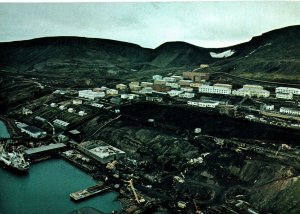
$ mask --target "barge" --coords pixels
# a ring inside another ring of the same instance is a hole
[[[103,183],[100,183],[95,185],[79,191],[71,193],[69,197],[75,201],[78,201],[94,196],[94,195],[106,192],[111,189],[111,188],[107,186]]]

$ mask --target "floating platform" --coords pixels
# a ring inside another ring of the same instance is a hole
[[[103,183],[101,183],[87,188],[70,194],[71,199],[75,200],[73,201],[79,201],[88,198],[97,194],[103,193],[111,189],[111,188],[107,186]]]

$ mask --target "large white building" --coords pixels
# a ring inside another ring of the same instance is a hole
[[[290,93],[296,95],[300,95],[300,89],[298,88],[282,87],[277,87],[275,90],[276,93]]]
[[[288,114],[291,115],[296,116],[300,116],[300,109],[291,108],[285,107],[281,107],[280,109],[280,113]]]
[[[246,97],[246,96],[251,97],[268,97],[270,96],[270,92],[266,90],[264,90],[262,86],[258,85],[244,85],[243,88],[241,88],[237,90],[232,90],[232,94],[237,96],[241,96]]]
[[[105,97],[105,92],[99,91],[100,92],[96,92],[91,90],[80,90],[79,93],[79,97],[81,97],[93,100],[96,98],[100,98]]]
[[[205,101],[207,102],[199,101],[188,101],[187,104],[189,105],[201,107],[210,108],[216,108],[219,104],[219,102],[213,102]]]
[[[205,85],[201,85],[199,88],[199,92],[202,93],[220,94],[231,94],[231,89],[227,87],[219,86],[213,86]]]

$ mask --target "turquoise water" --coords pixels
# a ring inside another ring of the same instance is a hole
[[[60,159],[51,159],[39,163],[31,164],[28,175],[18,175],[12,172],[6,170],[1,167],[0,170],[0,214],[64,214],[83,207],[93,207],[105,213],[110,213],[114,210],[121,211],[121,204],[116,200],[117,194],[112,192],[96,196],[77,203],[73,202],[69,197],[70,192],[71,193],[90,186],[96,183],[91,177],[67,162]]]
[[[0,120],[0,138],[9,138],[10,136],[9,132],[8,132],[7,128],[3,122],[3,121]]]

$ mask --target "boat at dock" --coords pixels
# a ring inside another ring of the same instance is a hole
[[[71,199],[76,200],[74,201],[79,201],[95,195],[98,194],[103,193],[111,189],[111,188],[107,186],[103,183],[99,183],[95,185],[79,191],[71,193],[70,195]]]
[[[29,168],[29,162],[27,162],[24,158],[23,154],[22,154],[18,152],[6,152],[3,146],[1,146],[0,151],[0,161],[6,166],[14,170],[16,170],[20,172],[27,172]]]

